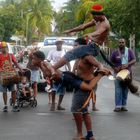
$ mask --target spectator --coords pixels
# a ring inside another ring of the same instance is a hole
[[[39,67],[32,65],[32,57],[34,52],[38,50],[37,45],[37,41],[35,40],[33,40],[32,44],[29,51],[29,59],[27,65],[27,69],[28,67],[31,71],[31,81],[33,89],[34,94],[34,98],[36,98],[38,91],[37,82],[38,84],[39,74]]]
[[[56,43],[56,48],[55,50],[51,50],[48,55],[47,59],[52,65],[58,62],[63,55],[64,57],[64,55],[66,52],[67,51],[62,48],[63,42],[64,41],[60,38],[59,38],[57,39],[55,45]],[[66,109],[61,106],[61,105],[64,95],[66,91],[66,88],[63,88],[59,89],[59,97],[58,101],[57,110],[64,110]],[[52,102],[51,109],[49,110],[54,111],[55,109],[55,98],[56,90],[58,86],[56,82],[53,84],[52,93]],[[67,65],[65,65],[58,70],[62,71],[70,71],[70,65],[68,62]]]

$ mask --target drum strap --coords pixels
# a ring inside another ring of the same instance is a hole
[[[119,55],[121,58],[121,63],[123,64],[127,64],[128,62],[128,49],[129,48],[125,47],[125,51],[124,54],[121,53],[119,49],[118,50]]]
[[[108,59],[103,52],[103,51],[100,50],[100,53],[102,57],[105,61],[106,63],[107,61],[107,65],[108,64],[113,68],[116,66],[109,60]]]
[[[9,58],[11,65],[12,68],[13,66],[12,55],[13,54],[9,54]]]

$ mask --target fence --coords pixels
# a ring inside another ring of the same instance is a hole
[[[140,48],[135,48],[136,61],[139,62],[140,62]]]

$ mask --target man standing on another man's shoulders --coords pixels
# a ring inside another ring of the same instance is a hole
[[[100,50],[99,45],[102,45],[107,39],[108,33],[109,35],[110,26],[109,22],[104,13],[104,9],[102,5],[98,4],[96,4],[91,7],[91,13],[93,17],[93,19],[89,22],[81,25],[72,29],[68,30],[67,30],[63,33],[68,34],[69,34],[73,32],[78,32],[86,29],[93,26],[96,26],[95,31],[94,31],[91,33],[85,35],[85,37],[88,37],[91,41],[91,43],[85,46],[82,46],[75,48],[72,50],[68,52],[53,66],[55,70],[56,69],[57,69],[64,65],[68,62],[72,61],[72,60],[80,58],[88,54],[89,55],[91,55],[88,61],[96,67],[100,68],[98,69],[102,69],[104,68],[102,64],[97,61],[94,57],[97,56],[99,54]],[[91,57],[92,55],[93,57]]]

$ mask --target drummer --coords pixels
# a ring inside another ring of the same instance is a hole
[[[126,46],[126,42],[124,38],[120,38],[122,39],[119,39],[118,44],[118,49],[117,49],[113,52],[111,56],[111,60],[114,64],[115,65],[114,69],[114,73],[115,75],[120,71],[124,69],[128,69],[130,72],[130,73],[132,77],[132,73],[131,66],[135,64],[136,61],[135,56],[133,50],[132,50]],[[116,79],[114,83],[115,85],[115,107],[114,111],[117,112],[124,111],[128,111],[126,105],[127,105],[128,89],[127,85],[124,85],[121,81]]]
[[[13,64],[22,72],[21,66],[17,63],[16,59],[12,53],[11,55],[8,51],[8,46],[6,42],[0,42],[0,72],[5,71],[12,69],[13,69]],[[8,111],[7,100],[7,90],[8,90],[13,93],[11,95],[12,97],[13,108],[12,111],[14,112],[18,112],[19,110],[17,106],[15,105],[16,99],[16,91],[15,87],[13,83],[9,84],[11,85],[4,86],[0,84],[0,89],[3,93],[3,97],[4,105],[3,112],[7,112]]]

